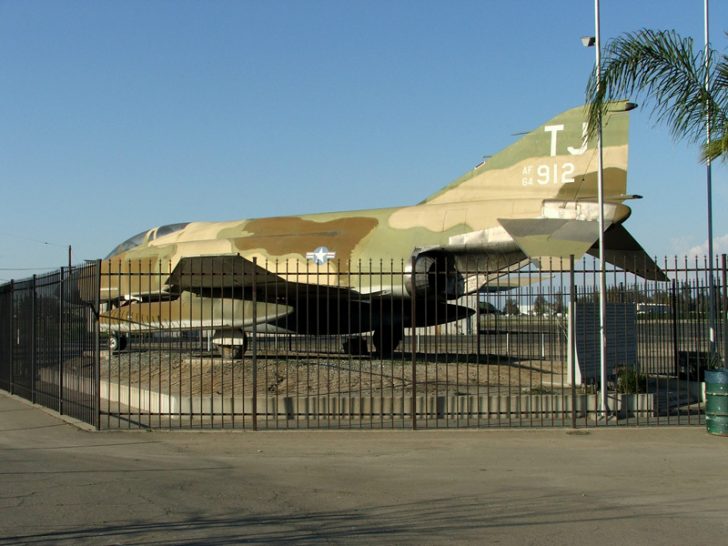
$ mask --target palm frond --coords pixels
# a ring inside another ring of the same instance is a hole
[[[596,74],[592,74],[587,87],[589,135],[594,136],[600,119],[608,114],[609,103],[627,97],[640,98],[640,102],[652,107],[651,113],[657,123],[665,123],[675,138],[704,143],[706,122],[709,118],[712,127],[726,127],[727,114],[726,79],[728,75],[728,58],[711,49],[711,58],[720,61],[711,63],[707,91],[705,87],[706,68],[702,48],[695,52],[692,38],[683,38],[673,31],[658,31],[644,29],[634,33],[627,33],[609,42],[604,50],[601,75],[598,84]]]
[[[702,156],[701,157],[702,161],[713,161],[719,158],[728,159],[728,129],[724,127],[721,134],[712,137],[710,143],[703,146]]]

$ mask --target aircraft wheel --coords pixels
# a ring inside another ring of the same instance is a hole
[[[242,339],[242,344],[228,345],[217,345],[219,352],[223,359],[228,360],[238,360],[242,359],[245,352],[246,352],[247,348],[248,340],[246,335]]]
[[[128,341],[128,337],[122,334],[114,334],[109,336],[109,350],[113,352],[114,351],[121,351],[126,349]]]
[[[392,325],[374,331],[373,342],[378,355],[384,357],[391,357],[394,352],[404,337],[404,332],[402,326]]]
[[[343,349],[344,353],[354,356],[360,356],[369,354],[367,340],[359,336],[358,336],[347,339],[343,344]]]
[[[224,330],[216,331],[212,341],[222,358],[228,360],[233,360],[242,359],[247,348],[248,342],[247,335],[241,330],[228,329]]]
[[[219,346],[219,351],[221,355],[224,360],[238,360],[242,358],[244,352],[243,347],[234,345],[232,346]]]

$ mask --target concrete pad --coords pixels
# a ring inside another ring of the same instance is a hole
[[[727,532],[728,479],[724,470],[728,456],[728,439],[707,434],[703,428],[632,428],[501,430],[214,432],[88,432],[75,427],[29,404],[0,392],[0,544],[235,543],[327,542],[332,543],[462,544],[633,544],[722,543]]]

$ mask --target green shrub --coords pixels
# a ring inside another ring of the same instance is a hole
[[[620,367],[615,370],[617,380],[616,389],[618,393],[645,393],[647,386],[647,377],[636,369],[631,367]]]

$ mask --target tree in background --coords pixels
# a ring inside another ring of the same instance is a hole
[[[518,304],[513,298],[508,298],[505,303],[503,312],[507,315],[519,315],[520,311]]]
[[[728,159],[728,56],[711,49],[709,53],[710,62],[707,91],[704,49],[695,50],[692,38],[683,38],[674,31],[659,31],[644,29],[634,33],[627,33],[608,42],[603,50],[600,82],[597,87],[596,74],[592,75],[587,88],[589,131],[590,137],[596,133],[600,117],[606,119],[609,102],[627,97],[641,97],[652,105],[652,113],[657,123],[664,123],[669,127],[674,138],[702,144],[702,160]],[[710,120],[711,140],[709,147],[706,143],[706,120]]]
[[[534,301],[533,310],[534,314],[541,316],[547,311],[547,303],[543,295],[538,295]]]

